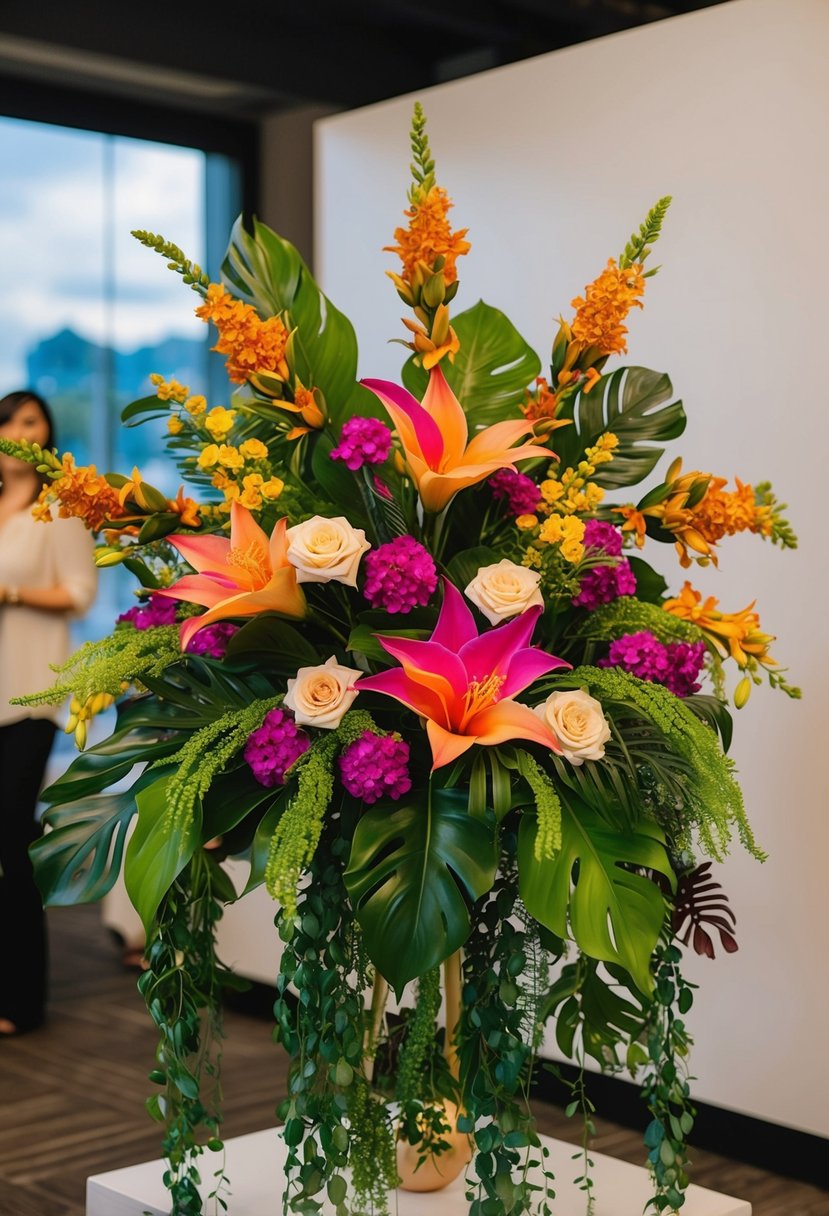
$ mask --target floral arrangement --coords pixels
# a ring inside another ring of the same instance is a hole
[[[468,232],[452,229],[418,105],[412,126],[413,178],[404,219],[388,249],[402,264],[390,277],[407,310],[403,383],[356,379],[357,345],[349,321],[324,297],[294,248],[261,224],[235,226],[218,284],[162,237],[136,232],[201,298],[195,313],[214,327],[234,391],[219,405],[158,374],[152,394],[125,409],[126,425],[166,416],[169,450],[194,494],[169,499],[142,479],[76,467],[72,457],[4,443],[4,449],[36,464],[48,480],[37,511],[80,516],[99,537],[98,565],[126,565],[141,586],[109,637],[81,648],[42,699],[73,698],[69,726],[83,750],[90,718],[116,701],[115,733],[85,750],[47,792],[49,832],[32,850],[45,901],[58,905],[101,898],[123,866],[127,888],[148,932],[147,969],[139,983],[160,1036],[150,1113],[162,1123],[174,1213],[201,1212],[197,1156],[220,1139],[221,987],[235,980],[214,954],[215,924],[236,893],[220,864],[229,855],[250,861],[248,889],[267,884],[283,949],[275,1007],[278,1037],[291,1059],[290,1093],[280,1109],[288,1155],[284,1211],[382,1212],[404,1166],[449,1177],[466,1163],[470,1216],[550,1212],[551,1178],[527,1101],[543,1027],[553,1020],[559,1049],[582,1070],[586,1059],[639,1076],[651,1119],[645,1137],[656,1211],[679,1209],[688,1183],[686,1138],[693,1125],[684,1019],[694,994],[679,972],[683,948],[736,950],[733,911],[709,871],[735,838],[761,861],[728,756],[732,713],[762,679],[793,696],[753,606],[726,612],[683,577],[697,565],[717,564],[723,539],[745,530],[785,548],[797,543],[770,488],[673,465],[636,503],[626,491],[649,476],[686,421],[666,374],[607,363],[626,352],[628,314],[643,307],[650,255],[671,200],[664,198],[557,325],[549,374],[506,316],[484,302],[451,316]],[[684,575],[674,592],[641,552],[673,543]],[[568,1111],[585,1119],[583,1188],[592,1206],[587,1140],[592,1110],[580,1072]]]

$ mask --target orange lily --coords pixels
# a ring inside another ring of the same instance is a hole
[[[491,746],[520,739],[532,741],[558,753],[562,749],[550,730],[530,708],[512,698],[541,676],[568,663],[528,644],[543,606],[534,607],[479,636],[472,613],[453,584],[444,579],[444,598],[437,624],[429,641],[387,637],[377,638],[386,651],[400,661],[401,666],[358,681],[357,689],[390,695],[424,718],[433,756],[433,770],[451,763],[475,744]]]
[[[403,388],[390,382],[366,379],[362,382],[382,401],[394,424],[404,451],[409,470],[417,486],[424,509],[430,512],[440,512],[458,491],[475,484],[502,468],[514,468],[517,461],[538,457],[550,459],[550,449],[531,443],[512,448],[517,439],[533,431],[533,424],[524,420],[511,420],[500,422],[476,432],[470,441],[465,411],[447,384],[440,366],[431,369],[428,388],[421,403]]]
[[[205,606],[209,610],[202,615],[187,619],[181,626],[181,644],[184,651],[195,632],[207,625],[226,618],[248,616],[269,611],[300,619],[307,613],[305,597],[297,582],[296,571],[288,560],[287,520],[283,517],[276,524],[269,539],[248,510],[235,501],[231,505],[231,533],[229,539],[215,535],[198,536],[172,535],[169,540],[196,571],[196,575],[185,575],[169,588],[160,590],[156,594]]]

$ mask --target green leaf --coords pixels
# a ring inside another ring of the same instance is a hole
[[[141,790],[136,799],[138,817],[135,830],[127,848],[124,870],[124,879],[128,893],[149,937],[155,915],[163,897],[201,843],[201,812],[198,803],[193,818],[182,827],[175,827],[167,821],[167,786],[175,770],[169,767],[166,771],[154,770],[156,780]]]
[[[119,875],[128,826],[136,812],[136,795],[157,777],[144,772],[129,790],[81,799],[63,808],[53,807],[43,817],[50,830],[33,844],[30,849],[36,881],[46,906],[64,906],[97,901],[110,890]]]
[[[383,647],[378,639],[382,636],[420,640],[428,638],[430,634],[429,630],[421,629],[377,630],[366,624],[359,624],[350,633],[347,644],[347,650],[362,653],[368,658],[386,665],[392,665],[395,661]]]
[[[364,390],[357,395],[357,342],[351,322],[324,296],[295,247],[255,219],[253,235],[245,231],[240,217],[234,225],[229,246],[222,267],[222,276],[234,295],[252,304],[263,319],[279,313],[293,332],[291,343],[293,369],[305,386],[318,388],[324,396],[329,417],[336,428],[352,413],[355,395],[360,401],[359,412],[379,415],[379,402]]]
[[[210,840],[218,836],[223,836],[230,832],[249,815],[274,799],[274,790],[264,786],[256,780],[248,765],[243,765],[218,774],[213,780],[209,789],[203,798],[202,808],[203,822],[203,840]]]
[[[452,580],[461,590],[469,584],[476,576],[480,568],[497,563],[502,556],[492,549],[485,546],[477,546],[472,548],[459,552],[448,562],[447,571]]]
[[[349,863],[344,878],[360,924],[369,956],[399,995],[406,983],[437,965],[463,944],[470,931],[469,904],[490,890],[496,873],[497,850],[493,827],[468,815],[466,791],[431,789],[431,794],[405,803],[377,804],[362,816],[355,830]]]
[[[169,405],[159,399],[156,395],[141,398],[126,406],[121,413],[121,422],[129,426],[135,426],[154,417],[166,417],[170,411]]]
[[[619,831],[608,826],[599,816],[570,795],[562,803],[562,848],[554,859],[536,860],[534,853],[536,826],[533,816],[522,816],[519,838],[519,886],[522,899],[531,915],[561,937],[571,936],[590,958],[621,964],[644,994],[651,994],[654,985],[649,963],[665,918],[665,901],[656,883],[624,866],[654,869],[675,882],[661,831],[654,823],[642,820],[635,831]]]
[[[61,777],[41,793],[41,800],[56,805],[70,803],[97,794],[113,785],[127,775],[136,764],[152,761],[173,753],[180,745],[180,738],[171,738],[157,729],[134,729],[131,725],[125,729],[119,729],[106,739],[80,754]]]
[[[270,669],[294,675],[298,666],[315,664],[318,660],[317,651],[297,629],[275,614],[263,613],[246,623],[231,639],[225,656],[228,663],[265,665]]]
[[[733,720],[727,705],[717,697],[712,695],[697,693],[683,698],[685,706],[720,735],[723,751],[727,753],[731,744],[733,733]]]
[[[504,313],[482,301],[452,319],[452,325],[460,341],[460,349],[452,365],[446,360],[442,365],[448,383],[466,412],[471,428],[494,423],[512,415],[518,418],[527,387],[539,373],[541,366],[539,358]],[[428,382],[428,374],[410,360],[404,366],[402,374],[403,383],[418,399],[422,399]]]
[[[662,575],[652,568],[649,564],[639,557],[625,554],[636,580],[636,596],[638,600],[654,604],[660,604],[668,585]]]
[[[163,538],[176,530],[180,525],[180,518],[178,514],[170,512],[163,512],[148,517],[141,526],[138,536],[138,543],[142,545]]]
[[[276,791],[270,791],[273,802],[261,819],[255,833],[250,850],[250,874],[243,895],[247,893],[264,882],[266,868],[271,840],[287,804],[287,792],[284,787]]]
[[[331,460],[330,454],[336,444],[329,432],[315,437],[311,463],[313,476],[323,492],[340,510],[347,511],[349,520],[354,524],[366,528],[369,523],[360,492],[354,475],[343,463]]]
[[[672,385],[668,375],[639,367],[620,368],[600,379],[589,393],[580,392],[563,405],[560,416],[574,418],[575,424],[556,431],[553,446],[561,461],[561,467],[576,466],[586,447],[593,445],[602,433],[609,431],[618,437],[619,443],[611,462],[599,466],[591,480],[608,489],[636,484],[650,473],[663,453],[663,446],[652,446],[678,437],[685,430],[686,418],[680,400],[663,405],[672,395]]]

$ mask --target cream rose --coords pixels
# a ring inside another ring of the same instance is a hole
[[[610,737],[611,732],[600,703],[584,689],[553,692],[543,704],[533,707],[536,713],[552,731],[560,745],[563,756],[575,766],[579,766],[586,760],[601,760],[604,755],[604,744]]]
[[[282,704],[293,711],[297,724],[314,726],[327,729],[337,728],[358,694],[352,685],[364,673],[338,664],[334,655],[324,665],[300,668],[294,678],[288,680],[288,690]]]
[[[507,559],[503,559],[498,563],[480,568],[475,577],[465,589],[465,595],[486,617],[493,624],[518,614],[535,605],[543,605],[543,599],[538,585],[540,580],[539,573],[518,565]]]
[[[287,529],[288,545],[287,556],[289,561],[296,569],[298,583],[338,581],[350,586],[356,586],[357,572],[362,555],[371,547],[363,530],[353,528],[345,517],[326,518],[314,515],[311,519]]]

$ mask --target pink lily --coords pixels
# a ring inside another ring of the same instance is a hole
[[[444,579],[444,598],[438,621],[430,640],[377,637],[386,651],[399,660],[402,666],[359,680],[356,686],[361,691],[374,691],[393,697],[426,719],[426,728],[433,755],[433,770],[452,762],[475,744],[490,746],[522,739],[538,743],[554,751],[562,750],[552,733],[532,709],[511,699],[539,677],[568,663],[529,644],[542,607],[535,606],[502,625],[479,635],[472,613],[453,584]]]
[[[171,587],[161,590],[157,594],[205,606],[208,610],[204,615],[187,619],[181,626],[181,643],[183,651],[195,633],[206,625],[225,618],[255,615],[262,612],[274,611],[293,618],[303,618],[306,613],[306,598],[297,583],[296,571],[287,558],[287,519],[278,520],[270,537],[261,529],[247,509],[234,500],[231,505],[231,537],[183,535],[168,538],[197,573],[183,576]]]
[[[552,454],[549,449],[530,442],[513,449],[515,440],[533,431],[533,424],[523,419],[503,421],[477,431],[470,441],[466,413],[445,380],[440,365],[431,369],[428,387],[421,403],[405,389],[391,382],[368,379],[361,382],[382,401],[394,424],[425,511],[436,512],[442,510],[457,492],[480,481],[502,468],[514,468],[516,461],[537,457],[549,459]]]

